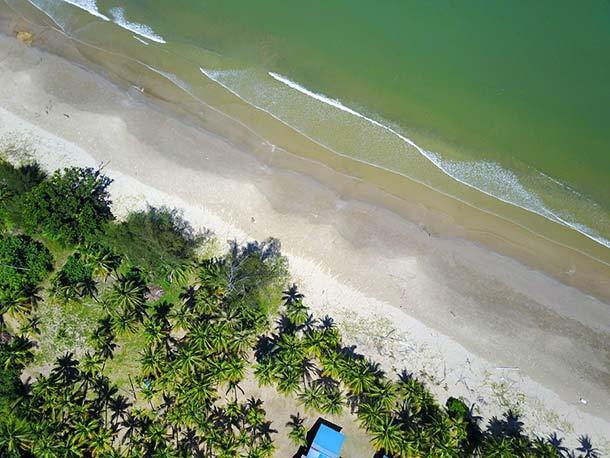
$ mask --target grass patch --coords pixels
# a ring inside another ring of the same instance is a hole
[[[131,390],[130,383],[130,376],[132,380],[140,373],[140,353],[146,346],[145,338],[139,332],[123,335],[116,339],[117,346],[112,359],[107,360],[104,372],[110,379],[114,383],[120,388],[129,391]]]
[[[91,300],[82,302],[72,301],[60,303],[48,299],[39,305],[36,312],[40,320],[40,335],[38,339],[39,347],[34,364],[39,365],[53,363],[56,358],[68,352],[73,352],[78,357],[91,348],[88,339],[88,335],[95,327],[98,319],[102,317],[104,313],[101,305]]]

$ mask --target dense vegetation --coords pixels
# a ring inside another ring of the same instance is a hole
[[[337,415],[349,408],[376,448],[394,457],[411,456],[571,456],[594,457],[597,453],[584,436],[577,452],[568,452],[556,436],[546,439],[528,437],[513,412],[483,425],[463,401],[453,398],[440,406],[423,384],[405,370],[397,380],[385,374],[377,364],[345,345],[331,317],[316,319],[309,312],[296,286],[281,288],[288,282],[287,267],[276,239],[242,246],[232,242],[226,253],[203,257],[198,249],[207,237],[195,233],[176,211],[152,208],[131,215],[123,222],[113,221],[107,189],[111,181],[93,169],[66,169],[46,178],[36,166],[16,167],[0,162],[1,218],[0,261],[0,457],[142,456],[169,457],[269,457],[275,452],[273,426],[260,399],[245,396],[242,387],[251,367],[258,384],[275,387],[280,395],[296,397],[308,412]],[[54,348],[67,330],[54,327],[53,314],[60,310],[86,315],[86,343],[81,346],[70,343],[48,370],[39,364],[50,333]],[[297,414],[289,419],[290,437],[298,447],[305,445],[306,429],[303,417]],[[46,309],[48,316],[37,316]]]

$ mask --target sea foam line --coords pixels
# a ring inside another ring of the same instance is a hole
[[[149,25],[132,22],[126,19],[124,7],[117,7],[110,10],[110,12],[116,24],[123,28],[143,37],[155,42],[164,44],[166,42],[164,38],[157,34],[155,32]]]
[[[505,198],[497,193],[490,192],[463,179],[450,171],[443,162],[439,154],[426,150],[407,137],[388,126],[357,111],[346,106],[340,101],[312,91],[297,83],[275,72],[268,72],[269,76],[287,86],[307,96],[364,120],[391,133],[416,150],[447,176],[470,188],[510,205],[516,206],[524,210],[532,212],[547,219],[568,227],[580,233],[590,239],[610,249],[610,241],[586,226],[577,222],[568,221],[544,205],[537,196],[528,191],[519,183],[519,189],[512,189],[523,195],[527,199],[533,199],[538,208],[533,208]],[[488,164],[501,169],[511,175],[512,181],[518,182],[517,176],[512,172],[503,169],[497,164],[489,162]],[[210,75],[202,69],[203,73],[210,78]],[[219,82],[217,78],[211,78],[215,81]],[[235,91],[228,89],[233,93],[237,95]]]
[[[149,45],[149,43],[136,35],[133,35],[132,34],[133,38],[147,46]]]
[[[99,11],[95,0],[61,0],[66,3],[70,4],[90,13],[92,15],[102,19],[106,21],[111,21],[108,17],[101,13]]]

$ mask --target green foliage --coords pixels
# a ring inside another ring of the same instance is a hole
[[[301,417],[299,413],[295,415],[290,415],[290,421],[286,422],[286,426],[290,428],[289,437],[294,444],[299,447],[305,446],[307,445],[307,441],[306,437],[307,431],[304,424],[305,423],[305,419]]]
[[[273,431],[260,399],[242,399],[240,385],[247,373],[254,346],[254,374],[260,385],[275,386],[280,394],[296,397],[306,410],[338,417],[347,406],[367,433],[376,450],[394,458],[417,456],[527,456],[554,457],[568,454],[558,437],[529,439],[517,415],[509,412],[502,418],[492,418],[485,428],[464,402],[451,397],[443,409],[423,383],[404,371],[397,379],[388,377],[377,364],[343,344],[341,334],[329,316],[317,320],[310,313],[296,285],[281,291],[288,277],[286,261],[275,238],[242,246],[232,242],[225,257],[197,260],[196,251],[201,239],[176,211],[152,208],[129,216],[124,223],[112,222],[106,189],[110,181],[90,169],[69,169],[43,181],[34,173],[28,182],[24,171],[13,171],[17,184],[4,184],[1,193],[26,196],[24,220],[29,231],[44,230],[47,242],[78,244],[78,249],[56,249],[57,258],[66,260],[51,282],[54,300],[41,303],[36,316],[15,313],[22,336],[9,334],[0,320],[0,456],[159,456],[270,457],[274,454]],[[26,312],[38,298],[37,287],[52,267],[52,256],[43,245],[26,236],[6,235],[0,237],[0,292],[4,311]],[[31,385],[20,381],[22,370],[32,364],[36,354],[36,364],[56,358],[49,375],[38,374]],[[305,420],[296,415],[287,424],[290,438],[298,447],[306,444]],[[599,456],[586,435],[581,438],[580,456]],[[280,297],[284,304],[273,331],[269,320],[277,315]]]
[[[101,174],[101,171],[90,168],[70,168],[55,172],[52,176],[35,187],[24,197],[22,214],[24,227],[31,232],[41,231],[47,236],[68,245],[80,243],[93,237],[98,234],[104,223],[113,219],[110,207],[108,188],[112,180]]]
[[[171,267],[181,266],[189,262],[194,258],[196,249],[205,239],[204,235],[195,233],[193,229],[182,217],[179,211],[166,208],[149,207],[146,211],[140,211],[129,214],[125,221],[118,224],[106,224],[104,239],[108,245],[113,247],[115,251],[126,256],[133,263],[157,275],[165,273]]]
[[[0,221],[4,221],[5,225],[19,225],[21,221],[21,197],[43,181],[47,177],[41,169],[39,165],[35,163],[26,164],[19,166],[14,166],[8,162],[0,158]]]
[[[0,314],[10,311],[26,311],[37,301],[36,288],[52,269],[52,257],[49,251],[39,242],[25,235],[0,235]]]
[[[97,292],[96,284],[93,278],[93,267],[87,263],[79,251],[68,257],[66,262],[53,278],[51,291],[54,296],[64,301],[75,300],[86,297],[94,297]]]
[[[470,411],[468,407],[462,400],[452,397],[450,397],[446,402],[446,407],[448,415],[453,419],[458,420],[465,420],[468,418]]]

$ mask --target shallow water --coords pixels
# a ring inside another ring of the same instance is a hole
[[[528,216],[517,216],[499,202],[511,204],[576,231],[603,246],[610,247],[610,85],[610,3],[602,0],[577,4],[568,1],[510,2],[391,1],[383,3],[359,0],[330,2],[256,1],[160,0],[30,0],[69,34],[84,41],[134,57],[168,76],[204,99],[210,78],[238,97],[336,153],[402,174],[440,191],[528,227]]]

